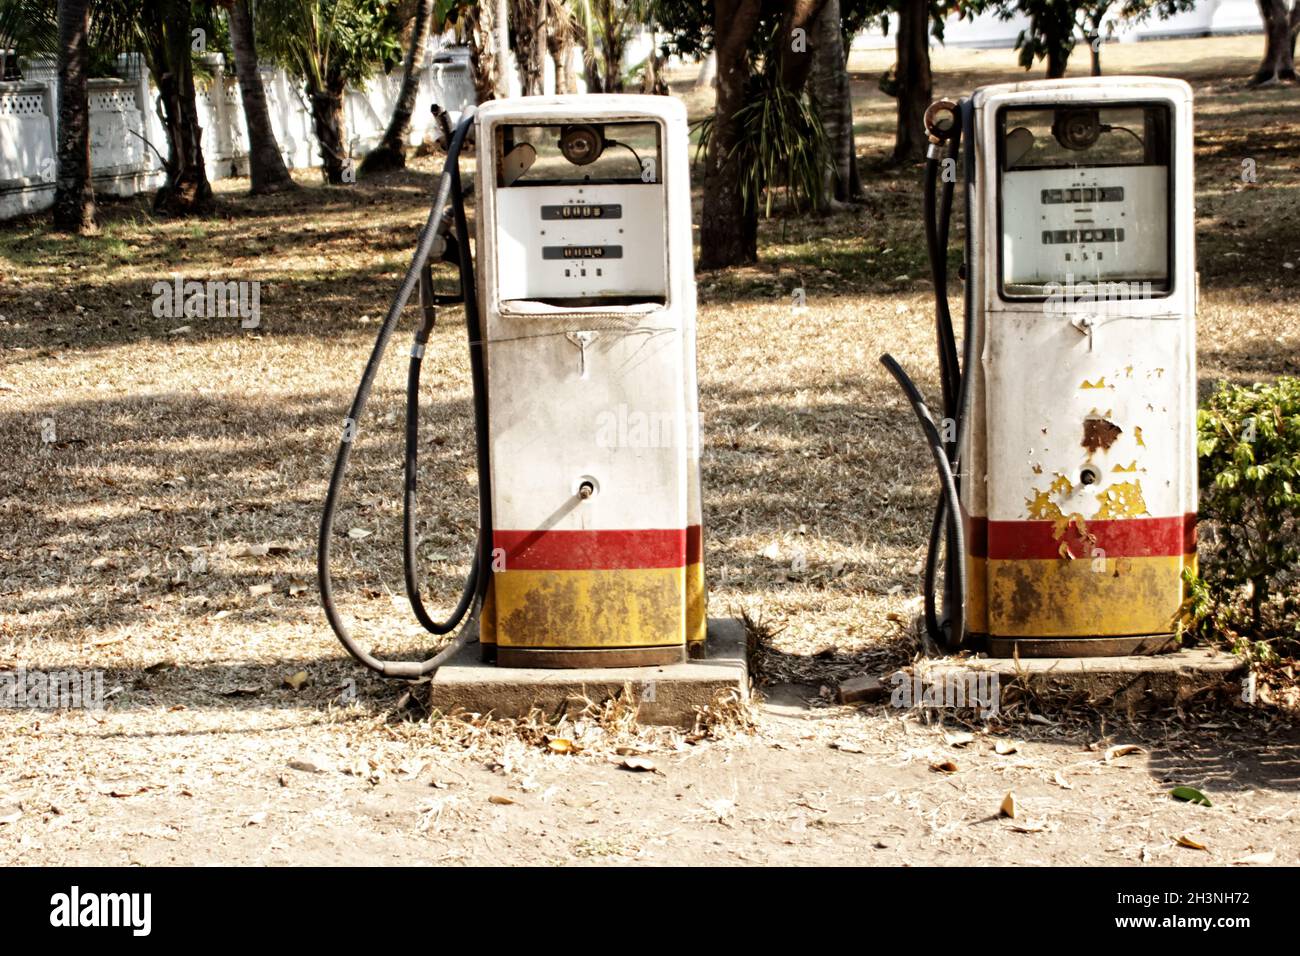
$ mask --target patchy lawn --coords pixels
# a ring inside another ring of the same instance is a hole
[[[561,729],[471,719],[430,721],[398,686],[373,679],[344,656],[318,609],[313,570],[316,522],[342,418],[381,317],[407,263],[441,161],[419,159],[405,174],[328,190],[303,171],[298,193],[251,200],[236,181],[220,183],[221,212],[198,222],[157,221],[144,202],[104,203],[98,237],[53,238],[41,221],[6,222],[0,244],[0,668],[103,668],[112,697],[103,713],[0,711],[0,862],[29,862],[864,862],[1224,863],[1264,853],[1294,865],[1300,734],[1272,713],[1234,710],[1164,719],[1016,713],[968,729],[878,707],[833,708],[824,687],[906,661],[935,482],[911,416],[877,357],[890,350],[932,395],[938,386],[916,171],[884,167],[893,119],[869,55],[853,61],[867,202],[830,218],[764,222],[759,266],[700,277],[700,376],[705,435],[706,556],[713,615],[747,613],[767,636],[761,678],[770,699],[755,720],[693,735],[632,729],[607,713],[561,730],[587,745],[578,755],[545,746]],[[1108,68],[1167,66],[1196,86],[1201,387],[1297,372],[1300,362],[1296,284],[1300,89],[1244,90],[1260,38],[1107,46]],[[427,646],[402,597],[399,550],[404,350],[400,335],[378,380],[337,527],[371,534],[341,538],[336,575],[345,611],[382,654],[412,657]],[[433,600],[451,605],[466,571],[475,528],[473,453],[463,319],[452,310],[441,319],[426,356],[421,526]],[[154,315],[154,283],[184,279],[259,280],[262,324]],[[1010,51],[939,51],[937,95],[1016,76]],[[995,817],[1005,792],[1014,788],[1034,827]],[[1174,783],[1205,788],[1213,809],[1169,800]],[[653,772],[621,768],[628,752],[654,761]],[[1106,760],[1114,742],[1140,743],[1142,751]],[[1241,182],[1244,159],[1254,160],[1257,183]],[[296,691],[283,681],[303,670],[309,681]],[[1209,851],[1176,845],[1187,834]]]

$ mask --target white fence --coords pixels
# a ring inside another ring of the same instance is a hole
[[[1112,12],[1103,26],[1102,35],[1122,43],[1178,37],[1262,32],[1262,18],[1255,0],[1199,0],[1193,9],[1162,20],[1154,16],[1143,22],[1135,24],[1120,20]],[[1028,24],[1028,17],[1017,15],[1006,21],[990,11],[968,20],[953,16],[946,19],[944,45],[952,47],[996,48],[1013,47],[1019,34]],[[854,39],[853,48],[861,50],[893,48],[895,40],[892,28],[897,19],[891,17],[891,30],[886,34],[879,30],[865,31]]]
[[[161,158],[168,151],[155,88],[135,56],[119,58],[119,78],[92,79],[89,84],[92,180],[96,193],[125,196],[159,187],[164,178]],[[53,63],[37,61],[26,64],[23,81],[0,83],[0,220],[51,207],[56,174],[57,76]],[[247,174],[247,139],[239,85],[219,54],[204,58],[197,105],[209,180]],[[261,74],[272,124],[280,150],[290,168],[320,165],[309,109],[302,86],[279,69],[263,68]],[[430,106],[435,102],[455,114],[474,101],[473,85],[465,59],[438,54],[442,42],[435,40],[426,52],[410,134],[411,145],[419,144],[432,120]],[[362,89],[347,91],[344,107],[346,130],[353,157],[359,158],[382,137],[400,87],[401,69],[388,76],[377,76]]]

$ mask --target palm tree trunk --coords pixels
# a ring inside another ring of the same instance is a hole
[[[472,76],[478,103],[483,103],[496,98],[501,85],[504,62],[500,57],[497,42],[497,27],[498,5],[494,2],[475,3],[469,8],[467,16],[467,31],[471,55]]]
[[[855,189],[854,164],[855,148],[851,94],[841,27],[840,0],[827,0],[812,26],[810,39],[812,58],[808,79],[808,89],[829,145],[832,167],[827,173],[831,180],[822,195],[843,203],[860,195]]]
[[[892,159],[897,163],[917,161],[924,158],[927,142],[923,127],[923,118],[932,96],[932,79],[928,41],[930,12],[927,0],[903,0],[900,6],[896,43],[897,117],[895,146]]]
[[[58,0],[59,58],[57,173],[54,209],[54,227],[61,231],[85,234],[95,231],[95,206],[90,174],[90,151],[88,89],[89,56],[88,52],[89,0]]]
[[[715,50],[717,58],[717,91],[713,122],[706,157],[700,237],[700,270],[715,269],[757,261],[757,206],[745,203],[741,185],[742,172],[739,159],[731,154],[738,137],[736,114],[744,104],[749,68],[746,53],[748,44],[757,27],[763,4],[761,0],[715,0]]]
[[[343,100],[346,84],[341,77],[329,76],[325,90],[308,90],[314,130],[317,139],[326,182],[333,185],[340,185],[348,182],[346,175],[349,164],[343,108]]]
[[[229,26],[249,145],[250,192],[254,194],[270,193],[295,188],[295,184],[280,153],[271,123],[259,70],[249,0],[232,0],[228,9]]]
[[[555,93],[559,96],[578,92],[577,76],[573,67],[574,25],[571,14],[563,2],[551,2],[549,6],[551,19],[547,29],[546,42],[550,55],[555,65]]]
[[[185,215],[204,212],[211,206],[212,190],[207,177],[201,143],[202,131],[199,125],[191,57],[190,6],[183,3],[148,5],[153,17],[149,26],[146,46],[150,69],[158,87],[168,144],[167,177],[154,202],[154,209],[176,215]]]
[[[547,27],[549,16],[550,0],[514,0],[512,17],[515,28],[517,67],[519,71],[522,95],[540,95],[544,94],[545,68],[545,59],[547,52]]]
[[[361,164],[361,173],[366,174],[384,170],[403,169],[406,163],[406,143],[419,90],[420,71],[431,25],[434,0],[418,0],[403,68],[403,79],[388,126],[378,146],[367,155]]]

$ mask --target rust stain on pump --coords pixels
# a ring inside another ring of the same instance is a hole
[[[1146,447],[1143,437],[1142,429],[1139,425],[1134,428],[1134,437],[1136,442],[1139,447]]]
[[[1113,472],[1128,473],[1137,471],[1137,467],[1136,460],[1133,460],[1129,465],[1125,466],[1116,462],[1112,469]]]
[[[1084,422],[1084,431],[1081,445],[1091,453],[1099,449],[1108,450],[1122,433],[1122,429],[1107,419],[1101,418],[1086,418]]]
[[[1090,382],[1085,379],[1080,386],[1081,389],[1101,389],[1106,387],[1105,376],[1101,376],[1095,383]]]

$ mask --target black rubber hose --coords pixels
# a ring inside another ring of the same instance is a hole
[[[322,605],[329,623],[343,645],[354,658],[367,667],[387,677],[417,678],[433,671],[467,640],[476,621],[472,617],[452,644],[436,655],[423,661],[382,661],[359,645],[343,621],[334,602],[329,564],[334,523],[343,481],[360,420],[384,354],[404,308],[419,281],[422,271],[441,233],[445,230],[443,211],[450,198],[460,209],[457,223],[459,235],[463,237],[463,206],[459,184],[459,155],[472,124],[474,111],[472,107],[465,112],[449,143],[447,157],[428,219],[420,234],[412,261],[385,317],[348,413],[323,508],[318,543],[317,568]],[[468,254],[460,256],[463,277]],[[471,297],[466,291],[466,309],[470,316]],[[481,589],[484,576],[478,575]]]
[[[938,426],[918,389],[892,356],[885,353],[880,360],[903,389],[921,426],[925,439],[934,459],[941,486],[941,498],[946,500],[946,519],[949,553],[965,555],[964,529],[961,524],[959,494],[952,467],[949,462]],[[966,593],[965,560],[955,562],[957,600],[953,602],[949,622],[949,638],[945,640],[941,631],[931,632],[931,636],[947,647],[960,647],[964,633],[964,597]],[[931,545],[938,544],[932,530]],[[933,601],[933,588],[927,593]],[[938,550],[932,547],[932,553]]]
[[[445,621],[435,621],[428,612],[420,596],[417,570],[419,566],[417,551],[416,513],[418,462],[419,391],[423,357],[426,346],[436,321],[436,305],[430,268],[427,262],[421,272],[419,292],[422,321],[414,336],[408,372],[404,471],[405,487],[403,506],[403,561],[406,592],[414,615],[424,628],[435,635],[444,635],[455,630],[471,607],[477,592],[479,572],[479,549],[476,543],[469,574],[466,579],[459,602]]]
[[[464,202],[453,202],[454,226],[459,240],[459,264],[461,291],[466,319],[466,332],[470,358],[476,446],[476,464],[479,498],[479,533],[477,566],[478,570],[477,588],[480,605],[487,592],[494,564],[493,519],[491,507],[491,473],[489,451],[489,412],[484,344],[484,334],[477,296],[477,289]],[[451,163],[451,181],[454,196],[463,197],[459,165]],[[490,145],[482,144],[479,148],[487,149]]]
[[[946,281],[946,248],[940,249],[937,204],[937,181],[941,165],[937,147],[931,147],[931,154],[926,163],[923,194],[923,216],[928,255],[930,260],[936,307],[936,335],[940,372],[943,415],[950,418],[956,405],[960,371],[957,365],[957,354],[947,302]]]

